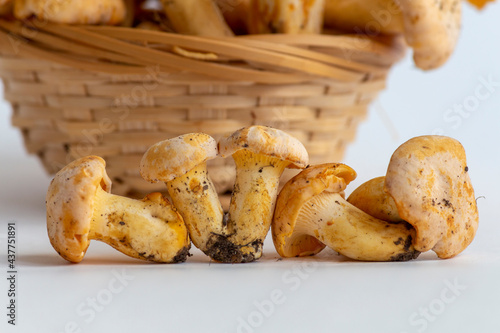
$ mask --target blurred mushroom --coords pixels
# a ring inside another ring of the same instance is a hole
[[[11,0],[0,0],[0,17],[4,17],[11,16],[12,14],[13,1]]]
[[[136,18],[142,16],[142,10],[143,12],[142,6],[145,1],[146,0],[121,0],[123,1],[125,6],[126,14],[122,22],[121,23],[122,26],[129,27],[133,27]]]
[[[161,0],[167,16],[171,24],[178,33],[192,35],[212,37],[225,37],[234,35],[226,23],[221,13],[214,0]]]
[[[324,16],[325,26],[331,28],[335,29],[369,35],[390,34],[398,34],[403,33],[403,22],[400,9],[395,0],[325,0],[325,12]]]
[[[461,25],[461,14],[462,0],[401,0],[397,2],[401,8],[404,26],[404,32],[406,41],[414,50],[413,58],[417,67],[426,70],[437,68],[446,62],[455,48],[459,37]]]
[[[235,34],[239,35],[248,34],[248,27],[250,4],[250,0],[216,0],[217,4],[219,7],[227,23],[231,28]]]
[[[222,158],[232,155],[236,165],[236,178],[227,219],[227,235],[220,235],[218,260],[225,262],[250,262],[260,258],[262,254],[263,242],[269,230],[274,210],[280,178],[285,168],[304,168],[308,163],[308,155],[304,146],[296,139],[284,132],[276,129],[260,126],[254,126],[241,129],[219,141],[219,153]]]
[[[405,261],[417,258],[420,253],[413,247],[412,242],[415,237],[415,230],[406,223],[393,224],[374,218],[347,202],[344,198],[343,192],[348,184],[357,177],[355,171],[351,168],[342,164],[323,164],[309,167],[287,182],[278,197],[272,228],[273,239],[277,252],[284,257],[308,256],[318,253],[326,246],[352,259],[370,261]]]
[[[488,2],[492,2],[496,0],[469,0],[467,1],[478,9],[483,9],[486,5]]]
[[[213,257],[212,248],[218,239],[218,235],[224,233],[223,218],[223,211],[216,191],[207,171],[206,161],[217,157],[217,142],[210,135],[199,133],[184,135],[157,143],[151,147],[143,156],[140,167],[140,171],[143,178],[151,182],[164,181],[169,194],[176,208],[182,216],[188,228],[193,244],[207,255]]]
[[[103,241],[126,255],[140,259],[158,262],[172,263],[185,261],[189,253],[190,243],[187,230],[181,217],[159,193],[152,193],[141,201],[110,194],[111,182],[106,173],[104,160],[96,156],[90,156],[73,161],[57,173],[49,186],[46,198],[47,218],[47,228],[50,241],[55,250],[66,260],[77,263],[82,260],[92,239]]]
[[[414,63],[421,69],[428,70],[437,68],[446,62],[455,48],[458,40],[461,24],[461,0],[326,0],[325,9],[325,26],[366,35],[373,37],[377,37],[384,34],[403,34],[407,43],[414,51]]]
[[[441,136],[424,136],[411,139],[399,147],[391,158],[386,177],[377,178],[362,185],[351,194],[348,201],[368,213],[389,221],[406,221],[415,228],[417,233],[413,244],[417,250],[424,252],[432,249],[441,258],[450,258],[462,252],[473,241],[478,225],[478,213],[473,189],[469,175],[464,147],[456,140]]]
[[[26,19],[35,16],[40,20],[46,20],[51,22],[69,24],[101,24],[114,25],[119,24],[126,18],[126,7],[123,0],[75,0],[71,1],[51,0],[16,0],[14,3],[14,15],[19,19]]]
[[[302,33],[316,34],[322,32],[325,0],[251,0],[251,4],[248,23],[249,32],[254,34],[273,33],[297,34]]]

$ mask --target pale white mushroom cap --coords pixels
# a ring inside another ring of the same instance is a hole
[[[446,62],[455,48],[459,38],[461,23],[461,0],[400,0],[395,2],[401,7],[404,26],[404,33],[407,43],[413,48],[414,52],[413,58],[418,67],[425,70],[437,68]]]
[[[283,131],[269,127],[263,126],[250,126],[252,127],[243,128],[226,137],[222,138],[219,142],[219,153],[221,157],[227,157],[232,155],[238,151],[245,149],[254,153],[273,157],[290,163],[289,168],[303,168],[307,166],[309,159],[307,151],[303,144],[297,139]]]
[[[385,189],[394,199],[400,216],[417,230],[417,236],[414,242],[415,249],[423,252],[433,249],[440,258],[450,258],[462,251],[473,241],[478,225],[478,212],[474,192],[469,175],[464,148],[457,140],[442,136],[424,136],[411,139],[399,147],[394,153],[391,159],[386,176]]]
[[[100,188],[109,193],[111,189],[111,182],[105,171],[105,161],[97,156],[89,156],[73,161],[57,173],[49,186],[46,197],[47,219],[47,229],[50,241],[55,250],[64,258],[72,262],[81,262],[90,243],[88,236],[90,229],[96,191]]]
[[[156,182],[160,181],[167,182],[184,175],[197,166],[207,161],[216,157],[218,152],[217,143],[213,137],[203,133],[191,133],[160,142],[150,147],[143,156],[140,165],[140,172],[142,177],[148,181],[152,182]]]

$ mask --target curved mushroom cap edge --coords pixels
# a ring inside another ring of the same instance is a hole
[[[207,161],[216,157],[218,153],[217,143],[213,137],[203,133],[192,133],[183,135],[157,143],[149,148],[143,156],[140,165],[140,173],[143,178],[152,183],[161,181],[166,182],[170,181],[187,173],[195,167]]]
[[[64,258],[72,262],[80,262],[83,258],[90,242],[88,238],[94,206],[94,198],[99,187],[109,193],[111,189],[111,181],[105,171],[105,161],[99,156],[88,156],[72,162],[59,171],[49,185],[46,197],[47,219],[47,229],[50,241],[55,250]]]
[[[307,168],[291,179],[285,184],[278,197],[275,210],[275,216],[272,225],[272,234],[274,243],[277,251],[280,255],[285,257],[296,256],[303,254],[316,254],[326,246],[314,237],[305,234],[299,237],[294,237],[294,244],[289,244],[289,241],[294,232],[297,223],[297,219],[301,209],[307,201],[324,192],[339,193],[343,193],[347,185],[356,178],[356,172],[346,164],[328,163],[312,166]],[[290,248],[295,248],[294,254],[288,252]]]
[[[257,154],[272,156],[290,163],[289,168],[297,168],[301,169],[307,166],[309,159],[307,151],[303,144],[297,139],[284,131],[269,127],[263,126],[251,126],[239,130],[230,135],[223,138],[219,142],[219,153],[221,157],[226,157],[231,155],[240,150],[245,149]]]

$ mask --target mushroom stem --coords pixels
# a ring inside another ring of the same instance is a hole
[[[231,261],[248,262],[256,260],[262,256],[263,243],[270,227],[274,211],[280,178],[284,170],[290,163],[273,157],[253,153],[248,150],[240,150],[233,154],[236,166],[236,178],[227,219],[227,240],[238,248]]]
[[[420,253],[412,246],[412,241],[415,237],[415,231],[409,224],[403,223],[393,224],[380,220],[369,215],[347,202],[340,193],[323,192],[309,200],[301,209],[297,219],[302,222],[297,228],[298,234],[307,234],[316,238],[332,249],[352,259],[368,261],[406,261],[417,258]]]
[[[188,236],[182,219],[160,193],[151,193],[142,200],[136,200],[111,194],[98,187],[96,194],[95,205],[91,221],[88,238],[102,241],[130,257],[158,262],[184,262],[189,254]]]
[[[166,183],[169,194],[176,208],[183,217],[186,223],[192,241],[195,246],[207,254],[211,243],[210,239],[214,237],[214,234],[223,234],[223,211],[214,186],[208,174],[206,163],[202,163],[197,166],[184,175]]]

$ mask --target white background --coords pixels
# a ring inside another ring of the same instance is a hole
[[[11,332],[219,332],[293,332],[500,332],[500,254],[498,217],[500,174],[500,22],[500,6],[496,3],[480,14],[466,5],[460,42],[450,61],[439,70],[424,73],[414,67],[410,55],[393,69],[386,90],[374,104],[367,119],[360,127],[356,141],[349,149],[345,162],[358,171],[358,180],[351,185],[351,189],[370,178],[384,174],[391,154],[401,143],[414,136],[439,132],[460,140],[466,149],[470,173],[475,189],[480,212],[480,228],[472,245],[458,257],[448,260],[439,260],[431,253],[423,255],[416,261],[404,263],[367,263],[350,261],[330,251],[326,251],[316,258],[279,260],[271,241],[265,244],[265,255],[259,262],[243,265],[211,264],[198,252],[185,263],[177,265],[154,265],[127,258],[104,244],[92,242],[84,261],[77,265],[68,264],[50,247],[45,228],[44,196],[50,179],[43,171],[36,157],[26,154],[18,130],[10,126],[10,108],[4,101],[0,106],[0,268],[0,327]],[[17,327],[7,325],[6,223],[16,221],[18,237]],[[489,97],[481,101],[473,111],[462,114],[453,113],[454,106],[473,101],[477,87],[489,78],[496,83]]]

